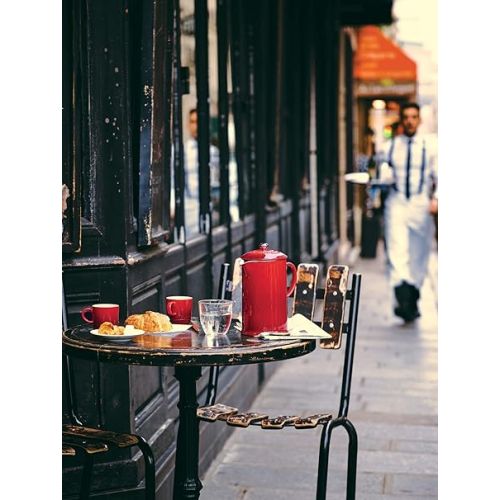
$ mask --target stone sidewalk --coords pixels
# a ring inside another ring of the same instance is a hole
[[[385,273],[383,249],[379,248],[377,259],[359,259],[352,269],[363,274],[357,340],[349,416],[357,429],[359,442],[357,488],[357,500],[437,500],[438,467],[437,444],[437,255],[432,255],[429,274],[422,289],[420,305],[422,317],[411,325],[405,325],[392,314],[392,295]],[[235,430],[203,479],[202,499],[233,500],[314,500],[315,494],[320,429],[298,431],[291,429],[271,432],[252,427]],[[337,411],[340,377],[339,352],[316,349],[312,354],[293,360],[283,361],[250,408],[276,415],[290,412],[304,414]],[[336,429],[333,434],[328,485],[328,499],[345,498],[345,482],[347,438],[343,429]]]

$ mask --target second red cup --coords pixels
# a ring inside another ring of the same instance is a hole
[[[181,324],[191,324],[192,305],[192,301],[194,299],[190,296],[167,296],[165,299],[166,314],[170,317],[172,323]]]

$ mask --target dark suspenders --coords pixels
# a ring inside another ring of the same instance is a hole
[[[390,147],[388,155],[388,163],[391,168],[392,168],[394,176],[394,182],[393,187],[395,191],[398,191],[396,174],[396,170],[393,165],[392,160],[394,148],[395,138],[392,138]]]
[[[423,141],[422,150],[422,157],[420,175],[419,189],[418,191],[419,195],[422,192],[423,188],[424,180],[424,176],[426,164],[426,152],[425,141]]]
[[[422,151],[422,155],[420,173],[420,177],[418,193],[420,194],[422,192],[424,183],[424,177],[426,165],[426,149],[425,142],[423,139]],[[392,138],[390,147],[388,155],[388,164],[393,170],[395,180],[394,185],[394,190],[398,191],[396,174],[396,170],[394,167],[392,160],[394,148],[395,138]]]

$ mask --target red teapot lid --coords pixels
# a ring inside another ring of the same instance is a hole
[[[260,243],[259,248],[248,252],[242,255],[241,258],[246,261],[263,260],[267,261],[274,260],[287,260],[287,255],[279,251],[270,249],[268,243]]]

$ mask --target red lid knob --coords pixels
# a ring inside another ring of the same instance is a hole
[[[267,261],[272,260],[276,260],[287,259],[287,255],[279,251],[270,249],[268,243],[260,243],[259,248],[248,252],[242,255],[241,258],[246,261],[255,260],[265,260]]]

